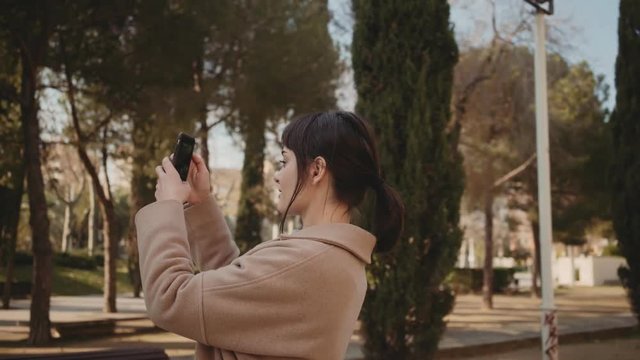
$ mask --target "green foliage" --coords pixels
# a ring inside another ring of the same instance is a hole
[[[612,243],[605,246],[602,251],[602,255],[605,256],[623,256],[622,252],[621,252],[619,247],[617,243]]]
[[[77,296],[97,294],[101,294],[103,290],[103,283],[104,281],[102,268],[90,269],[80,269],[55,265],[53,271],[52,296]],[[14,281],[32,283],[32,263],[24,264],[20,264],[16,263]],[[120,294],[130,293],[132,290],[127,278],[126,268],[123,264],[119,264],[117,271],[117,289]],[[0,282],[4,281],[4,273],[0,273]]]
[[[460,244],[459,207],[464,181],[461,154],[457,151],[459,126],[450,122],[450,105],[453,71],[458,55],[449,19],[449,5],[443,0],[397,2],[377,1],[354,1],[355,28],[352,48],[354,73],[358,95],[357,111],[372,122],[379,142],[382,170],[387,181],[399,190],[406,205],[407,217],[401,241],[391,254],[375,256],[370,271],[370,290],[366,298],[362,314],[363,327],[366,334],[365,353],[369,359],[421,359],[433,357],[445,326],[443,319],[452,309],[455,294],[442,283],[453,266]]]
[[[21,251],[17,251],[14,256],[14,259],[15,265],[32,265],[33,263],[33,258],[32,254]]]
[[[92,270],[96,269],[98,265],[92,257],[72,255],[67,253],[62,253],[54,255],[54,264],[63,267],[71,268],[88,270]]]
[[[465,268],[457,268],[448,275],[446,283],[449,284],[456,293],[467,293],[471,292],[476,293],[482,291],[483,283],[483,269]],[[493,285],[493,291],[499,293],[504,293],[513,280],[513,276],[516,270],[515,268],[494,268]]]
[[[632,310],[640,323],[640,140],[640,76],[640,2],[632,0],[621,0],[618,28],[618,56],[616,62],[616,107],[611,117],[611,126],[613,147],[612,180],[612,203],[613,223],[620,249],[627,261],[628,267],[621,267],[618,272],[622,283],[627,291]]]
[[[90,256],[82,254],[56,253],[53,260],[54,264],[59,267],[86,270],[95,270],[103,265],[104,259],[102,255],[98,255]],[[33,256],[29,253],[21,251],[17,251],[14,258],[16,266],[29,266],[33,264]]]
[[[603,171],[611,161],[611,145],[603,105],[606,95],[601,78],[596,78],[585,62],[570,66],[565,76],[556,81],[550,89],[549,104],[551,127],[550,135],[552,139],[551,155],[553,180],[552,200],[553,212],[554,240],[570,245],[578,245],[584,243],[586,230],[596,221],[610,219],[610,211],[607,173]]]

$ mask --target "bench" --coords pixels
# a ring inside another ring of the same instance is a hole
[[[85,320],[66,322],[56,322],[52,323],[52,327],[56,330],[62,339],[65,339],[81,337],[90,337],[112,335],[115,333],[117,323],[122,322],[149,319],[145,316],[141,317],[133,317],[121,319],[113,318],[107,319]]]
[[[81,336],[97,336],[110,335],[114,334],[115,330],[116,321],[111,319],[104,320],[84,321],[52,323],[52,325],[59,334],[61,338],[66,339]]]
[[[139,360],[168,360],[169,358],[163,349],[150,347],[139,347],[137,348],[128,348],[81,352],[67,353],[41,354],[17,355],[11,355],[7,357],[2,357],[3,360],[47,359],[64,360],[76,359],[81,360],[99,360],[116,359]]]

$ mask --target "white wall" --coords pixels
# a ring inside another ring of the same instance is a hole
[[[615,281],[619,281],[619,278],[617,274],[618,268],[622,265],[626,265],[626,261],[623,257],[603,256],[599,257],[593,257],[594,267],[594,285],[602,285],[608,282]]]
[[[612,257],[608,256],[598,257],[588,257],[580,256],[574,258],[574,269],[573,273],[574,279],[573,285],[584,286],[599,286],[608,283],[618,281],[617,270],[619,266],[626,264],[625,259],[621,257]],[[571,260],[568,256],[555,259],[553,266],[553,274],[556,284],[561,285],[571,285],[571,278],[572,274],[571,267]]]

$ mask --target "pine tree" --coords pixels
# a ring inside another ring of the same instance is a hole
[[[619,43],[616,65],[616,107],[611,117],[613,150],[612,183],[612,208],[614,228],[618,238],[620,249],[627,261],[627,267],[621,267],[618,272],[623,285],[627,291],[633,312],[640,322],[640,142],[640,75],[640,3],[635,0],[621,0],[618,29]]]
[[[239,8],[246,13],[247,22],[240,46],[244,55],[234,83],[233,107],[238,109],[239,116],[234,125],[242,136],[245,146],[240,200],[239,198],[235,238],[243,253],[262,241],[261,232],[263,219],[269,214],[270,197],[263,180],[263,166],[265,158],[265,131],[289,116],[327,109],[335,105],[335,80],[337,76],[338,62],[337,50],[332,42],[328,29],[330,18],[327,1],[238,3]]]
[[[357,111],[373,123],[380,148],[381,164],[386,180],[400,191],[406,206],[405,228],[400,242],[391,254],[375,257],[370,270],[370,288],[362,313],[363,328],[366,334],[365,353],[369,359],[418,359],[432,358],[446,325],[443,319],[452,309],[455,295],[442,283],[454,264],[460,246],[459,207],[464,185],[462,158],[457,149],[460,126],[451,121],[450,107],[454,67],[459,56],[449,18],[449,6],[446,0],[418,0],[398,2],[355,0],[353,4],[355,19],[353,46],[353,64],[358,98]]]

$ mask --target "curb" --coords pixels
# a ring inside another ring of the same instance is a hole
[[[474,345],[444,349],[440,349],[436,352],[435,359],[455,359],[464,358],[472,356],[478,356],[502,353],[529,347],[540,346],[540,337],[536,336],[494,343]],[[623,337],[633,334],[639,328],[636,326],[625,326],[621,327],[581,332],[574,332],[566,334],[560,334],[558,340],[560,348],[565,344],[588,342],[596,340],[604,340]]]

